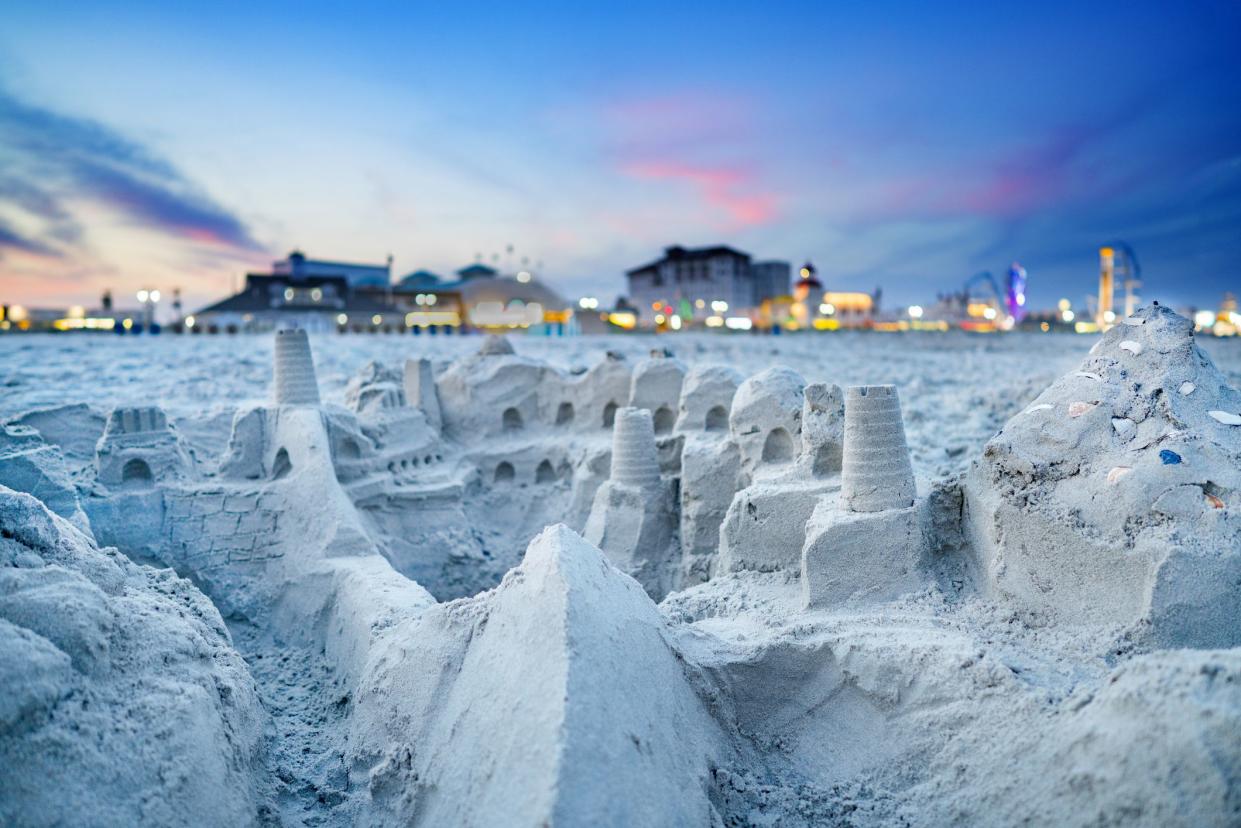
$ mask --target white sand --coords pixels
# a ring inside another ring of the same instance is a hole
[[[1241,646],[1235,568],[1241,556],[1241,432],[1208,412],[1241,413],[1241,342],[1201,342],[1216,364],[1204,364],[1163,316],[1100,340],[1055,336],[860,336],[513,339],[516,356],[475,357],[480,338],[312,337],[322,407],[271,408],[271,338],[0,338],[0,485],[0,805],[3,824],[950,825],[1065,824],[1224,825],[1241,823]],[[707,363],[729,365],[743,377],[786,365],[808,383],[897,385],[919,498],[908,514],[920,536],[895,556],[876,541],[853,540],[824,558],[853,585],[807,611],[803,580],[822,576],[802,559],[802,537],[833,524],[842,431],[831,387],[813,386],[813,402],[760,395],[736,409],[731,431],[705,431],[708,407],[730,380]],[[643,361],[657,344],[690,369],[677,428],[656,436],[664,502],[609,496],[610,437],[600,413],[636,371],[636,400],[656,412],[683,389],[664,363]],[[593,511],[664,527],[612,561],[560,523],[582,531]],[[443,421],[404,405],[405,358],[430,357],[438,378]],[[131,417],[95,449],[114,406],[160,407],[168,419]],[[794,457],[767,445],[775,428],[788,431]],[[723,523],[727,550],[715,556],[708,529]],[[657,607],[626,569],[664,599]],[[149,480],[125,464],[146,457]]]

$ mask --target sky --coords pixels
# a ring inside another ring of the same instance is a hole
[[[104,287],[125,298],[141,287],[181,288],[189,310],[229,293],[245,275],[298,248],[313,257],[377,263],[392,255],[397,276],[421,268],[446,274],[479,258],[517,269],[524,262],[567,296],[622,294],[625,270],[655,259],[667,245],[731,244],[761,259],[812,260],[829,289],[884,289],[885,303],[927,303],[985,269],[1000,275],[1016,260],[1028,269],[1030,306],[1051,307],[1062,296],[1083,307],[1097,285],[1098,246],[1119,239],[1133,246],[1143,271],[1142,297],[1178,306],[1216,306],[1225,290],[1241,293],[1241,2],[1020,3],[658,3],[633,0],[609,9],[586,3],[66,3],[8,3],[0,13],[0,303],[51,306],[95,303]]]

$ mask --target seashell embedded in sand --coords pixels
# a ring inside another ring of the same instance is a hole
[[[1117,434],[1123,438],[1131,437],[1136,428],[1134,420],[1127,418],[1113,418],[1112,423],[1113,427]]]
[[[1187,396],[1193,393],[1197,389],[1194,383],[1187,381],[1182,383],[1178,390],[1181,395]]]
[[[1224,508],[1224,502],[1218,497],[1208,493],[1205,497],[1209,505],[1216,509],[1220,509]]]
[[[1029,414],[1045,410],[1049,410],[1055,407],[1051,404],[1045,403],[1040,403],[1032,406],[1026,409],[1024,413]]]
[[[1069,405],[1068,410],[1069,416],[1073,418],[1079,417],[1093,410],[1098,405],[1095,402],[1075,401]]]
[[[1130,340],[1125,340],[1120,343],[1119,348],[1136,356],[1143,352],[1143,347],[1140,343]]]
[[[1102,378],[1100,374],[1084,371],[1078,371],[1073,374],[1073,376],[1086,378],[1101,382]]]
[[[1137,317],[1129,316],[1131,317],[1126,317],[1123,321],[1125,325],[1132,326],[1139,326],[1145,323],[1145,319]]]
[[[1110,484],[1114,484],[1124,476],[1133,471],[1132,467],[1124,466],[1119,466],[1111,469],[1107,475],[1107,482]]]
[[[1235,426],[1241,424],[1241,415],[1236,414],[1231,412],[1227,412],[1219,410],[1212,410],[1208,412],[1211,417],[1222,424]]]

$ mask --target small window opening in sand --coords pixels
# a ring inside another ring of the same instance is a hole
[[[666,406],[661,406],[655,411],[653,419],[653,424],[655,433],[660,434],[670,433],[675,425],[675,415],[671,409]]]
[[[523,426],[523,421],[520,412],[515,408],[510,407],[504,410],[502,417],[502,427],[504,432],[509,432],[521,430]]]
[[[557,413],[555,421],[557,425],[565,425],[571,423],[574,418],[574,408],[571,402],[566,402],[560,403]]]
[[[504,483],[513,481],[515,477],[515,469],[511,463],[504,461],[497,465],[494,474],[494,482],[499,483]]]
[[[147,488],[153,483],[153,476],[149,466],[144,460],[134,458],[125,463],[122,469],[122,485],[126,488]]]
[[[550,461],[545,459],[537,466],[535,483],[546,483],[553,482],[556,478],[556,473]]]
[[[610,429],[614,427],[616,413],[618,409],[618,405],[614,402],[608,402],[604,408],[603,413],[603,427]]]
[[[272,479],[281,479],[287,476],[292,470],[292,465],[287,450],[282,447],[277,452],[273,464],[273,468]]]
[[[715,406],[708,411],[705,418],[705,429],[708,431],[723,431],[728,429],[728,410],[723,406]]]
[[[763,462],[780,464],[792,461],[794,454],[794,447],[792,439],[787,430],[781,427],[772,430],[767,437],[763,447],[762,458]]]

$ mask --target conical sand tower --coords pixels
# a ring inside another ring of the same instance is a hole
[[[617,411],[613,434],[613,450],[610,480],[625,485],[645,488],[658,485],[660,481],[658,459],[651,412],[644,409],[626,407]]]
[[[898,394],[894,385],[848,387],[846,396],[843,460],[840,501],[844,510],[856,512],[875,512],[912,506],[916,495],[914,479],[905,437]]]
[[[652,415],[649,410],[627,407],[617,410],[614,426],[611,476],[596,493],[584,531],[584,537],[600,548],[617,567],[634,577],[655,600],[661,600],[674,585],[677,577],[675,535],[676,517],[670,505],[674,502],[669,486],[660,476]]]
[[[280,405],[318,405],[320,400],[314,365],[307,334],[303,329],[278,330],[275,336],[275,404]]]
[[[916,489],[905,437],[898,395],[894,386],[852,386],[846,391],[842,478],[838,502],[822,501],[806,526],[806,541],[802,551],[802,584],[804,605],[808,608],[830,607],[849,602],[882,602],[920,589],[925,581],[922,565],[927,540],[923,527],[925,509],[916,502]]]

